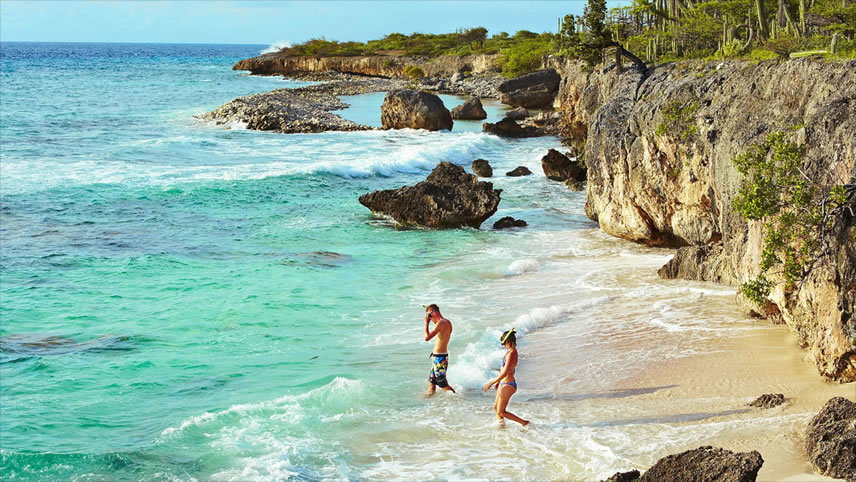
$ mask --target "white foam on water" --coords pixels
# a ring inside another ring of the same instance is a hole
[[[509,265],[506,271],[506,275],[511,276],[515,276],[520,275],[531,272],[537,271],[539,267],[537,260],[531,259],[521,259],[513,262]]]
[[[264,50],[260,51],[260,55],[271,53],[275,53],[280,51],[283,49],[291,47],[291,43],[287,41],[277,41]]]

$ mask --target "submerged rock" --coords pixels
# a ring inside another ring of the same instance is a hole
[[[475,159],[472,164],[472,169],[475,174],[481,177],[492,177],[493,173],[493,170],[488,160],[482,159]]]
[[[505,118],[516,120],[522,120],[530,116],[530,114],[526,108],[522,107],[518,107],[511,110],[506,113]]]
[[[463,168],[447,162],[442,162],[436,166],[426,180],[414,185],[391,190],[377,191],[361,196],[359,202],[374,212],[392,216],[399,224],[443,229],[465,227],[479,228],[482,223],[496,212],[502,190],[494,189],[492,183],[478,180],[476,176],[465,172]]]
[[[483,131],[492,134],[504,137],[517,138],[536,137],[545,135],[542,129],[532,126],[522,126],[510,118],[507,117],[495,123],[484,123],[482,127]]]
[[[562,182],[571,181],[584,182],[586,177],[585,167],[580,161],[572,160],[563,154],[553,149],[549,149],[547,154],[541,160],[542,168],[547,178],[553,180]]]
[[[826,476],[850,480],[856,480],[856,403],[841,397],[836,397],[829,400],[820,412],[809,423],[805,436],[805,447],[809,460],[817,472]]]
[[[644,482],[681,481],[712,482],[752,482],[756,480],[757,474],[763,464],[763,459],[760,453],[756,451],[748,452],[733,452],[725,449],[708,446],[703,446],[698,448],[662,458],[643,474],[640,480]]]
[[[453,123],[451,115],[439,97],[433,94],[419,91],[401,89],[392,91],[387,94],[381,107],[381,121],[384,129],[423,129],[431,131],[452,129]]]
[[[780,405],[785,402],[785,398],[783,394],[764,394],[748,404],[750,406],[761,408],[772,408]]]
[[[558,91],[561,78],[555,69],[548,68],[520,76],[506,81],[499,85],[500,99],[504,104],[529,108],[547,108],[551,107]]]
[[[523,220],[516,219],[509,216],[507,216],[502,218],[493,224],[493,229],[504,229],[516,227],[525,227],[529,225]]]
[[[513,177],[527,176],[532,174],[531,170],[524,166],[519,166],[512,170],[513,171],[506,172],[506,176]]]
[[[487,118],[487,115],[482,105],[480,98],[473,96],[463,104],[454,107],[451,111],[451,115],[452,119],[471,120],[481,120]]]

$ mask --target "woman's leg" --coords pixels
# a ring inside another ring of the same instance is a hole
[[[497,389],[496,392],[494,405],[494,409],[496,417],[496,419],[502,421],[503,419],[502,415],[502,411],[499,409],[500,405],[501,394],[501,390]]]
[[[509,385],[501,385],[498,395],[500,397],[499,406],[497,409],[498,418],[501,414],[502,418],[507,418],[523,425],[529,424],[529,421],[525,420],[506,410],[508,404],[512,395],[516,392],[516,388]]]

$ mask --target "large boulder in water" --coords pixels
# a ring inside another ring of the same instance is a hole
[[[553,149],[549,149],[547,154],[541,160],[543,171],[547,178],[553,180],[563,182],[570,181],[583,182],[586,178],[586,173],[585,168],[581,162],[572,160],[563,154]]]
[[[478,180],[476,176],[465,172],[463,168],[447,162],[439,163],[427,178],[413,186],[407,186],[397,189],[377,191],[361,196],[359,202],[374,212],[390,216],[403,225],[409,225],[443,229],[466,227],[479,228],[484,221],[495,213],[498,207],[502,190],[494,189],[492,183]]]
[[[504,117],[514,120],[521,120],[525,119],[530,116],[530,115],[527,109],[523,107],[518,107],[509,111],[508,111]]]
[[[452,119],[471,120],[482,120],[488,118],[479,97],[472,97],[463,104],[454,107],[451,111],[451,115]]]
[[[836,397],[829,400],[820,412],[809,423],[805,437],[805,448],[810,461],[817,472],[823,475],[841,479],[856,480],[856,403],[841,397]]]
[[[482,177],[492,177],[493,173],[492,167],[488,161],[484,159],[477,159],[473,161],[471,166],[473,171],[477,176]]]
[[[561,78],[555,69],[549,68],[527,74],[505,81],[499,85],[500,99],[505,104],[527,108],[545,109],[551,107],[558,91]]]
[[[481,129],[485,132],[503,137],[516,138],[536,137],[544,135],[544,131],[534,126],[521,126],[514,120],[507,117],[495,123],[484,123]]]
[[[658,461],[642,475],[640,480],[644,482],[679,481],[714,482],[754,482],[763,463],[763,459],[758,451],[746,452],[733,452],[725,449],[708,446],[703,447],[664,457]]]
[[[434,131],[439,130],[452,130],[453,123],[451,115],[438,96],[424,92],[412,90],[393,90],[387,94],[381,107],[381,122],[384,129],[401,129],[408,128]]]

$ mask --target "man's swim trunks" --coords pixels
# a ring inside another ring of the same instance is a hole
[[[437,354],[431,353],[432,363],[432,369],[429,376],[429,382],[441,388],[445,388],[449,386],[446,376],[448,365],[448,354]]]

